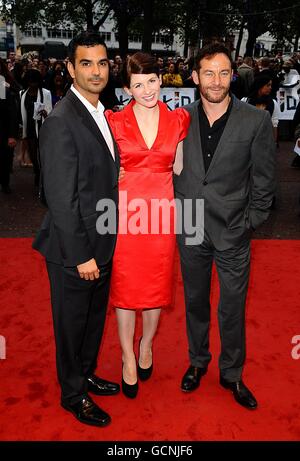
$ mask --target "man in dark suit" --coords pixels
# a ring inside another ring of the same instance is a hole
[[[104,108],[99,99],[99,95],[107,83],[109,70],[106,47],[99,34],[85,32],[73,39],[70,44],[68,70],[73,80],[72,87],[47,118],[40,132],[40,153],[45,196],[49,209],[33,246],[45,256],[50,284],[57,357],[57,371],[62,393],[61,404],[67,410],[73,413],[78,420],[84,423],[103,427],[110,422],[110,416],[96,405],[87,392],[99,395],[111,395],[119,392],[119,385],[100,378],[95,375],[98,353],[104,327],[109,290],[112,258],[116,240],[116,232],[105,233],[96,223],[101,213],[95,210],[103,209],[100,200],[111,203],[109,213],[116,230],[118,191],[119,158],[116,145],[113,140],[103,113]]]
[[[220,297],[218,316],[221,341],[221,352],[219,360],[220,384],[232,391],[237,402],[248,408],[256,408],[257,401],[244,384],[241,377],[245,358],[245,305],[249,274],[250,252],[250,233],[267,218],[274,191],[275,146],[269,113],[241,102],[229,92],[232,70],[230,53],[222,44],[213,44],[201,49],[196,59],[196,66],[192,77],[199,87],[201,99],[186,107],[191,116],[191,124],[183,145],[183,168],[179,176],[174,177],[175,193],[184,210],[185,199],[190,199],[194,205],[197,199],[204,199],[204,225],[203,240],[196,242],[190,240],[184,232],[178,235],[178,239],[185,293],[186,313],[190,365],[183,378],[181,386],[183,391],[192,391],[198,387],[202,376],[206,373],[211,357],[209,349],[210,301],[210,289],[212,264],[215,260],[220,283]],[[196,206],[192,207],[192,220],[196,223]]]
[[[10,185],[10,175],[12,170],[14,149],[17,143],[18,131],[19,126],[18,123],[18,110],[17,101],[15,96],[5,81],[4,75],[7,71],[5,64],[0,57],[0,84],[3,88],[0,88],[0,183],[3,193],[8,194],[11,192]]]

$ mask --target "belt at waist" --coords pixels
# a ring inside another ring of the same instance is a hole
[[[124,167],[125,171],[132,172],[143,172],[162,173],[169,172],[173,171],[173,167],[171,166],[169,167],[159,167],[155,168],[141,167]]]

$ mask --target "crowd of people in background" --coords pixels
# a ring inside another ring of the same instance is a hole
[[[17,56],[15,52],[10,52],[7,60],[0,59],[0,82],[5,81],[4,85],[5,99],[0,97],[0,120],[1,124],[0,141],[0,181],[3,193],[10,193],[9,176],[12,169],[14,151],[22,167],[33,167],[35,187],[39,185],[38,145],[37,140],[39,128],[44,119],[52,109],[64,96],[71,85],[71,78],[67,71],[66,60],[46,59],[40,59],[36,53],[27,53],[22,56]],[[277,131],[279,115],[279,108],[276,96],[280,86],[289,87],[294,86],[294,81],[290,77],[297,74],[300,81],[300,53],[293,53],[288,60],[284,60],[281,51],[275,57],[264,57],[257,59],[239,56],[234,63],[231,87],[231,92],[238,98],[248,103],[269,111],[272,118],[275,139],[278,139]],[[192,79],[193,58],[186,59],[182,57],[167,57],[157,56],[157,62],[160,70],[162,87],[193,88],[198,91]],[[110,75],[109,82],[101,96],[101,101],[106,109],[117,110],[119,102],[115,94],[115,89],[122,87],[123,83],[121,78],[123,61],[120,55],[116,55],[110,61]],[[297,156],[292,166],[300,168],[300,156]]]

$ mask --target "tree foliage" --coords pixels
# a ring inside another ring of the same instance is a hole
[[[23,28],[39,25],[56,26],[73,24],[77,28],[81,28],[85,27],[91,30],[99,30],[99,28],[112,10],[111,6],[108,2],[101,0],[54,0],[4,0],[1,8],[3,16],[12,20],[19,26]]]
[[[277,40],[278,46],[282,46],[286,41],[293,45],[297,48],[297,44],[299,39],[300,33],[300,2],[296,2],[293,0],[278,0],[278,8],[285,8],[292,7],[283,11],[277,12],[270,16],[269,21],[269,31],[273,37]]]
[[[300,24],[300,0],[295,0],[187,0],[164,0],[163,5],[161,0],[3,0],[0,4],[0,16],[14,21],[22,28],[39,25],[56,26],[66,26],[72,24],[78,29],[86,28],[97,31],[111,13],[115,21],[119,39],[121,54],[126,55],[128,48],[128,34],[132,31],[137,31],[143,35],[143,49],[150,51],[153,33],[161,31],[170,37],[170,44],[175,33],[179,35],[184,46],[186,55],[189,46],[196,47],[203,43],[214,38],[225,38],[235,31],[240,31],[241,37],[244,29],[248,30],[248,38],[246,54],[252,55],[255,42],[260,35],[268,31],[281,43],[287,40],[292,43],[299,36]]]

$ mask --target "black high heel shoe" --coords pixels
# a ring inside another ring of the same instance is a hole
[[[138,360],[137,369],[137,374],[141,381],[145,381],[149,379],[151,377],[153,369],[153,356],[152,358],[152,362],[151,366],[145,369],[145,368],[140,367],[139,362]],[[140,348],[142,337],[141,337],[139,341],[139,355],[140,353]]]
[[[132,399],[136,397],[138,390],[138,381],[134,384],[133,385],[126,383],[123,377],[123,368],[124,364],[122,361],[122,391],[125,396]]]

